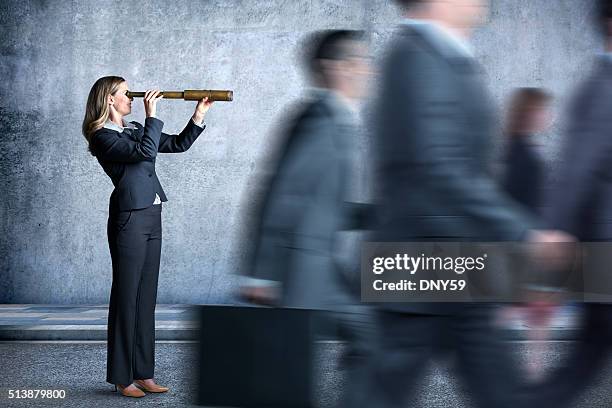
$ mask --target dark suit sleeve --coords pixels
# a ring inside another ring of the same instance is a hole
[[[195,141],[200,134],[201,134],[205,127],[200,127],[195,124],[192,119],[188,123],[181,133],[177,135],[171,135],[162,133],[159,145],[159,152],[164,153],[179,153],[187,151]]]
[[[146,118],[143,135],[141,141],[136,141],[128,137],[122,137],[115,131],[102,128],[94,134],[91,142],[92,144],[91,149],[95,156],[105,161],[118,162],[137,162],[151,159],[156,157],[163,124],[161,120],[154,118]]]
[[[291,148],[282,159],[274,182],[269,191],[265,207],[262,212],[262,221],[258,232],[259,236],[254,255],[254,263],[250,275],[254,278],[277,281],[282,281],[289,265],[287,248],[291,248],[294,244],[295,235],[309,206],[313,204],[315,189],[321,188],[327,177],[334,177],[325,173],[330,170],[330,162],[333,158],[331,142],[333,126],[323,118],[309,118],[297,128],[291,139],[302,141]]]
[[[345,220],[341,227],[342,230],[366,230],[371,228],[376,225],[376,215],[377,209],[375,204],[368,203],[348,202],[344,202],[345,214]]]
[[[268,206],[264,220],[264,226],[281,229],[286,233],[292,233],[299,224],[306,208],[312,205],[315,196],[314,191],[326,182],[326,174],[332,166],[330,162],[333,158],[333,148],[332,143],[334,124],[327,118],[310,118],[299,127],[297,133],[292,136],[300,141],[287,154],[278,170],[278,174],[275,183],[270,192],[272,195],[268,202]],[[333,176],[328,174],[328,178]]]
[[[567,231],[573,234],[581,235],[581,223],[587,219],[597,193],[598,183],[602,175],[610,165],[607,159],[610,155],[609,129],[612,129],[612,116],[609,111],[608,96],[597,95],[600,89],[594,84],[590,84],[595,86],[588,87],[574,101],[563,149],[562,160],[558,169],[558,181],[547,198],[544,214],[545,219],[551,227]]]
[[[503,193],[487,170],[476,164],[474,158],[479,152],[470,151],[482,147],[471,141],[471,134],[466,134],[465,111],[469,103],[463,96],[448,62],[424,50],[402,49],[396,59],[397,66],[389,70],[391,77],[386,83],[394,106],[393,126],[400,128],[390,130],[397,132],[411,144],[413,165],[421,171],[432,191],[442,197],[447,197],[449,203],[466,216],[475,221],[474,226],[490,239],[513,240],[522,239],[531,225],[531,221],[519,207]],[[387,154],[400,156],[403,152],[399,148],[403,143],[397,143]]]

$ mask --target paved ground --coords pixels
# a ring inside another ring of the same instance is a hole
[[[173,389],[166,395],[148,395],[140,400],[129,399],[112,392],[112,387],[104,382],[106,351],[106,331],[107,305],[69,305],[65,306],[41,305],[0,305],[0,407],[60,406],[65,407],[127,407],[140,406],[185,407],[190,405],[197,386],[194,377],[196,370],[196,344],[185,340],[194,338],[196,326],[193,308],[185,305],[158,305],[156,312],[157,361],[156,376],[159,382]],[[323,408],[334,407],[343,387],[343,372],[336,366],[343,344],[331,341],[319,344],[316,364],[318,371],[316,390],[318,405]],[[457,383],[453,380],[447,365],[432,365],[427,375],[419,398],[424,408],[470,408]],[[561,310],[553,320],[551,341],[545,344],[544,365],[549,368],[557,364],[571,342],[555,340],[572,339],[578,319],[577,309],[569,307]],[[505,313],[500,319],[507,329],[512,346],[520,358],[530,359],[536,343],[521,342],[530,328],[519,315]],[[604,381],[587,395],[578,406],[588,408],[612,408],[612,367],[603,374]],[[66,398],[62,400],[26,400],[8,399],[8,390],[43,389],[65,390]]]
[[[0,373],[0,407],[60,406],[65,407],[136,407],[140,406],[155,407],[190,407],[191,396],[195,390],[195,383],[191,382],[195,368],[193,354],[197,348],[195,344],[162,342],[157,345],[156,376],[160,382],[173,388],[169,393],[160,395],[148,395],[140,400],[128,399],[111,392],[111,385],[104,383],[105,355],[105,343],[7,343],[0,343],[0,359],[2,366]],[[430,367],[424,382],[420,398],[423,408],[469,408],[447,366],[443,364]],[[317,388],[320,407],[332,408],[343,387],[342,374],[338,369],[336,362],[343,346],[337,343],[320,344],[320,352],[317,360],[320,377]],[[591,390],[577,406],[587,408],[608,408],[612,406],[612,367],[608,367],[597,387]],[[66,398],[60,401],[9,400],[7,396],[8,389],[62,389],[66,391]],[[549,368],[558,363],[571,342],[549,342],[544,360]],[[528,356],[534,343],[516,342],[512,346],[519,355]]]
[[[0,340],[105,340],[108,311],[108,305],[45,305],[27,304],[23,305],[5,304],[0,306]],[[182,340],[195,339],[194,335],[196,326],[193,316],[191,307],[187,305],[158,305],[156,309],[156,340]]]
[[[0,304],[0,340],[105,340],[108,309],[108,305],[42,305],[28,304],[24,305],[6,304]],[[195,340],[197,324],[195,320],[194,306],[186,305],[157,305],[156,312],[156,340]],[[573,307],[561,308],[551,323],[551,340],[566,340],[574,338],[577,315],[577,309]],[[530,328],[519,315],[505,315],[504,324],[508,330],[509,337],[514,340],[525,339]]]

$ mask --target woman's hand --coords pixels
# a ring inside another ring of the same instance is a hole
[[[213,103],[213,101],[209,102],[207,97],[203,98],[204,99],[199,100],[195,110],[192,118],[193,120],[196,124],[200,124],[202,123],[207,112],[210,108]]]
[[[147,118],[156,116],[156,105],[159,100],[163,98],[163,95],[160,95],[160,90],[146,90],[144,97],[144,105],[146,116]]]

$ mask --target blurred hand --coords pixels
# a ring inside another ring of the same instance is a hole
[[[201,124],[203,121],[206,114],[210,108],[213,103],[213,101],[209,102],[207,97],[198,101],[198,105],[197,103],[192,119],[197,124]]]
[[[556,307],[561,305],[565,301],[566,295],[560,290],[538,290],[538,288],[525,289],[523,296],[524,296],[524,301],[528,311],[537,315],[545,315],[555,311]]]
[[[563,231],[557,230],[530,230],[528,237],[528,241],[533,242],[575,242],[576,238],[570,234]]]
[[[156,116],[156,105],[159,100],[163,98],[163,95],[160,95],[160,90],[146,90],[144,98],[144,105],[146,116],[147,118]]]
[[[275,287],[271,286],[246,286],[241,288],[241,296],[246,300],[250,302],[255,304],[271,306],[277,304],[279,300],[279,289]]]
[[[575,256],[574,247],[572,244],[576,243],[576,238],[570,234],[557,230],[533,230],[529,232],[528,238],[529,250],[533,259],[544,266],[552,268],[562,268],[568,266]]]

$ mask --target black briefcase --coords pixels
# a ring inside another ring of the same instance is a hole
[[[201,306],[199,311],[200,321],[199,350],[199,376],[197,404],[212,407],[302,408],[313,408],[313,352],[315,312],[302,309],[221,306]]]

